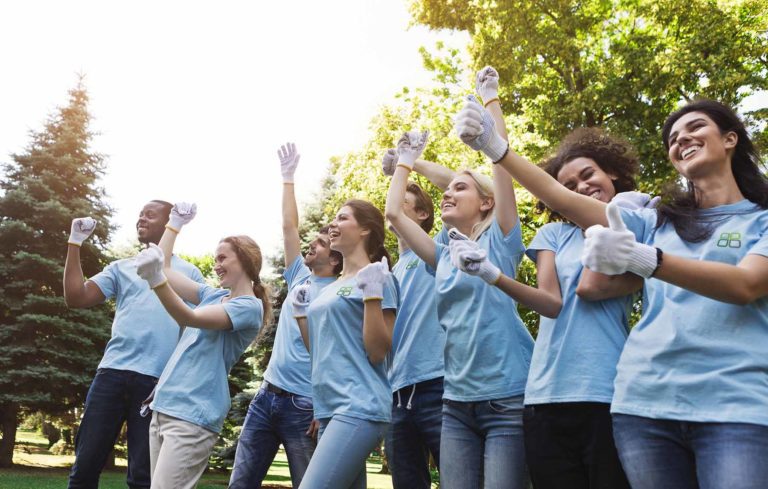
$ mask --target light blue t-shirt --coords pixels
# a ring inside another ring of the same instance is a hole
[[[293,315],[291,292],[295,287],[310,280],[310,299],[317,297],[323,288],[336,280],[336,277],[319,277],[312,275],[308,267],[304,265],[302,256],[297,256],[284,273],[284,277],[288,286],[288,295],[282,306],[271,356],[268,367],[264,374],[264,378],[267,382],[292,393],[307,396],[312,396],[311,372],[310,357],[302,338],[300,329]]]
[[[642,317],[630,334],[618,364],[612,412],[655,418],[702,422],[736,422],[768,425],[768,298],[763,297],[747,305],[738,305],[717,301],[657,279],[645,280],[644,295],[645,310]],[[711,217],[733,214],[716,224],[710,238],[700,243],[683,242],[669,222],[656,229],[657,212],[653,210],[622,211],[623,220],[639,241],[660,248],[669,255],[736,265],[749,253],[768,257],[768,211],[747,200],[700,211],[701,215]]]
[[[308,322],[311,352],[313,399],[315,419],[323,419],[342,414],[371,421],[389,422],[391,418],[391,392],[387,374],[387,360],[373,366],[368,359],[363,342],[363,317],[364,307],[362,291],[357,287],[355,276],[344,280],[338,280],[324,288],[316,298],[312,299],[308,311]],[[390,277],[384,285],[382,309],[397,310],[399,300],[397,286],[394,278]]]
[[[632,295],[599,301],[587,301],[576,295],[576,290],[583,271],[581,256],[584,240],[582,230],[573,224],[558,222],[541,227],[525,252],[535,263],[539,249],[555,252],[555,265],[562,298],[562,307],[557,318],[541,317],[525,393],[525,405],[570,402],[611,402],[617,363],[628,334],[628,316],[632,301]]]
[[[163,372],[158,382],[151,408],[161,413],[184,420],[217,433],[221,430],[230,406],[230,395],[228,383],[228,375],[232,367],[255,338],[262,324],[263,308],[261,300],[252,296],[239,296],[221,304],[231,291],[203,285],[199,290],[200,306],[222,304],[232,324],[232,330],[215,330],[187,327]]]
[[[394,328],[392,346],[392,364],[389,374],[390,383],[393,392],[413,384],[444,376],[444,365],[443,354],[445,343],[445,332],[438,322],[435,298],[435,271],[421,260],[410,248],[401,254],[397,263],[393,268],[392,273],[398,281],[401,301]],[[435,237],[435,242],[445,244],[449,241],[445,230],[441,230]]]
[[[516,302],[496,287],[490,285],[481,279],[455,269],[451,263],[449,245],[436,244],[437,267],[436,272],[438,318],[446,331],[444,393],[444,399],[465,402],[499,399],[523,394],[528,373],[533,345],[533,340],[519,316]],[[524,252],[519,221],[505,237],[495,218],[489,229],[483,233],[477,241],[488,253],[488,258],[508,276],[514,277]]]
[[[116,309],[111,331],[111,337],[106,347],[104,355],[98,367],[132,371],[158,378],[173,351],[179,338],[179,326],[166,311],[145,280],[137,275],[134,260],[129,258],[112,262],[99,273],[90,279],[96,284],[107,299],[116,298]],[[171,261],[172,268],[199,283],[203,283],[202,273],[194,266],[173,254]]]

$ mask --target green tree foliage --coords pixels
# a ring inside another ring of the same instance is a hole
[[[562,0],[527,1],[519,0],[414,0],[410,7],[415,21],[433,28],[468,30],[472,39],[470,50],[475,69],[490,63],[499,70],[501,82],[500,94],[505,112],[518,115],[531,131],[549,144],[525,155],[536,160],[574,128],[584,126],[601,126],[628,139],[637,149],[643,163],[642,188],[654,191],[674,176],[659,139],[660,127],[667,115],[681,102],[699,96],[711,98],[736,106],[749,94],[768,88],[768,4],[763,0],[589,0],[577,2]],[[755,128],[768,119],[768,113],[757,111],[746,116]],[[766,138],[763,124],[759,139]]]
[[[19,413],[38,410],[53,414],[62,413],[83,403],[87,388],[109,336],[111,319],[108,306],[86,309],[67,309],[62,296],[62,276],[71,219],[80,216],[93,216],[98,222],[95,235],[82,246],[82,267],[87,276],[97,273],[106,263],[104,248],[113,229],[109,222],[112,211],[105,203],[104,190],[96,184],[104,170],[104,157],[88,148],[93,135],[89,130],[88,95],[81,83],[69,93],[69,105],[54,112],[40,132],[31,132],[31,141],[23,154],[12,155],[13,162],[4,166],[4,176],[0,185],[4,192],[0,200],[0,372],[0,414],[3,438],[0,444],[0,467],[10,465]]]

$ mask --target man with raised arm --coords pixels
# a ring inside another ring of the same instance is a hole
[[[76,459],[70,474],[68,488],[73,489],[98,488],[100,474],[119,434],[123,423],[127,422],[128,452],[127,486],[131,488],[150,488],[149,433],[150,417],[141,417],[140,410],[141,404],[151,393],[179,338],[179,327],[165,310],[145,281],[136,275],[136,267],[132,259],[116,260],[90,280],[85,280],[80,261],[80,247],[95,229],[96,221],[89,217],[73,219],[64,272],[64,295],[67,305],[72,308],[85,308],[94,306],[112,298],[117,302],[111,337],[86,398],[85,408],[75,442]],[[136,226],[139,242],[143,244],[158,243],[164,231],[172,205],[164,201],[154,200],[146,204],[141,211]],[[171,260],[173,268],[198,282],[203,283],[202,275],[197,268],[174,255]]]
[[[271,357],[262,385],[250,405],[238,442],[230,484],[230,489],[259,488],[281,444],[285,447],[293,487],[298,488],[314,450],[315,424],[313,420],[312,388],[310,373],[310,358],[295,320],[290,297],[296,287],[309,282],[311,297],[316,297],[323,288],[336,280],[342,266],[342,259],[338,252],[331,251],[327,227],[322,228],[311,243],[305,257],[301,256],[298,213],[294,190],[294,175],[300,157],[293,143],[286,143],[278,152],[283,180],[282,206],[285,268],[284,277],[288,285],[289,296],[282,305]]]

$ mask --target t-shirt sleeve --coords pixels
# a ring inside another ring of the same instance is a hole
[[[89,279],[97,285],[107,300],[110,299],[116,295],[118,286],[117,273],[116,266],[117,268],[117,262],[112,262],[99,273]]]
[[[513,228],[505,235],[503,233],[495,217],[487,232],[489,233],[491,252],[497,255],[501,255],[511,257],[520,258],[525,251],[525,247],[522,241],[521,225],[519,218]]]
[[[634,233],[638,242],[646,243],[655,226],[657,218],[657,211],[654,209],[628,209],[620,208],[622,220],[623,220],[627,229]]]
[[[390,275],[389,279],[384,284],[382,306],[382,310],[397,310],[399,306],[399,286],[394,276]]]
[[[754,254],[763,256],[768,258],[768,227],[761,228],[761,235],[758,241],[748,250],[747,254]]]
[[[297,285],[304,282],[312,274],[306,265],[304,265],[302,256],[299,254],[284,271],[283,276],[287,284],[289,291]]]
[[[444,225],[443,228],[434,236],[433,240],[437,243],[443,244],[444,245],[448,245],[450,240],[448,236],[447,228]]]
[[[203,275],[197,267],[191,264],[190,263],[187,272],[187,276],[196,282],[201,284],[205,283]]]
[[[561,227],[560,223],[549,223],[540,228],[528,246],[525,252],[528,257],[535,263],[536,263],[538,251],[551,251],[557,253],[559,248],[557,236]]]
[[[252,328],[258,329],[262,326],[263,308],[261,300],[251,296],[240,296],[229,301],[224,304],[224,308],[229,317],[233,327],[233,331],[237,331]]]

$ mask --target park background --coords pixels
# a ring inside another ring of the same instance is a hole
[[[19,476],[52,474],[50,487],[65,487],[65,471],[31,470],[29,454],[42,453],[44,465],[67,464],[84,397],[109,336],[113,305],[68,311],[61,295],[61,279],[71,218],[91,214],[100,224],[83,250],[85,275],[94,275],[110,261],[137,252],[134,224],[142,204],[151,199],[197,201],[200,214],[179,239],[178,248],[214,282],[211,252],[220,236],[245,233],[254,237],[268,254],[278,313],[284,296],[279,205],[281,186],[276,150],[285,141],[295,141],[301,154],[296,186],[302,207],[302,235],[305,240],[349,197],[363,197],[383,208],[388,182],[380,170],[380,157],[406,129],[429,129],[432,137],[423,157],[453,168],[468,166],[489,172],[488,163],[452,134],[452,118],[474,86],[474,71],[490,63],[500,72],[500,95],[513,149],[538,163],[575,127],[598,126],[633,143],[641,161],[640,189],[656,194],[676,179],[658,134],[665,117],[680,104],[698,97],[713,98],[739,108],[764,156],[768,141],[768,4],[761,0],[538,0],[358,0],[258,2],[60,2],[34,1],[0,4],[0,41],[4,46],[4,75],[0,90],[0,392],[0,487],[29,487]],[[265,332],[234,369],[229,380],[234,405],[210,463],[213,470],[228,469],[246,407],[269,360],[274,330]],[[526,243],[547,217],[534,211],[535,201],[521,189],[518,203]],[[538,316],[520,308],[527,325],[535,336]],[[534,282],[532,265],[525,261],[518,279]],[[210,483],[224,486],[226,476],[213,474]],[[439,191],[416,176],[438,202]],[[389,249],[396,256],[395,236],[388,236]]]

